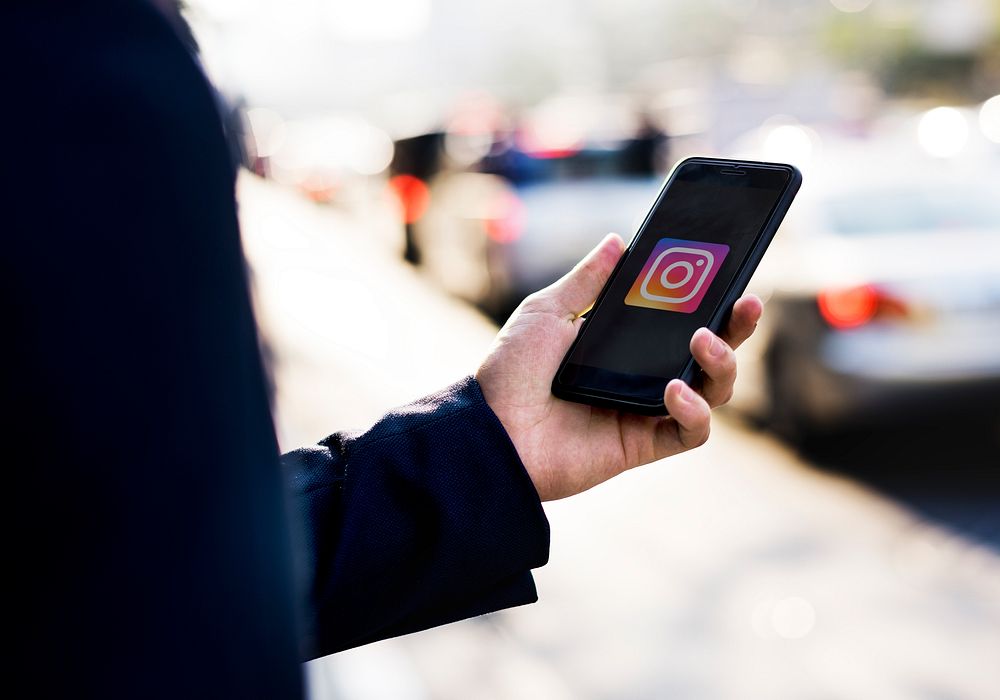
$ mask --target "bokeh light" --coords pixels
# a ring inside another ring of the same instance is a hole
[[[984,135],[991,141],[995,143],[1000,143],[1000,94],[986,101],[980,108],[978,119],[980,127]]]
[[[917,135],[920,146],[929,154],[936,157],[945,158],[955,156],[963,150],[969,138],[969,127],[965,118],[957,109],[950,107],[938,107],[928,111],[920,118]]]
[[[428,186],[421,180],[413,176],[404,174],[395,176],[391,179],[389,184],[391,189],[396,195],[402,208],[403,221],[409,225],[417,221],[425,214],[430,198],[430,192]]]
[[[780,123],[780,119],[770,121],[762,127],[762,150],[764,158],[771,161],[791,163],[800,167],[805,167],[809,165],[818,149],[819,143],[819,137],[813,130],[803,125],[794,123]],[[777,125],[773,124],[778,121]]]
[[[815,626],[816,614],[812,605],[806,600],[800,597],[790,597],[777,601],[771,613],[771,623],[779,637],[786,639],[799,639],[808,635]]]

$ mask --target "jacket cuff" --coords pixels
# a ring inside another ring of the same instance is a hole
[[[312,589],[313,653],[323,654],[538,600],[530,571],[548,561],[549,526],[535,488],[503,426],[486,402],[477,380],[468,377],[445,389],[390,412],[363,434],[336,434],[312,450],[298,452],[298,476],[293,480],[309,526]],[[339,514],[328,510],[332,502],[340,502]],[[312,459],[318,450],[334,459]]]

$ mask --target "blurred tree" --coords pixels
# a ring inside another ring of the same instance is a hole
[[[832,57],[851,68],[866,70],[876,77],[889,95],[911,97],[923,97],[953,101],[982,100],[995,94],[1000,61],[1000,0],[990,0],[980,3],[929,4],[922,2],[893,6],[891,12],[832,12],[822,31],[822,44]]]

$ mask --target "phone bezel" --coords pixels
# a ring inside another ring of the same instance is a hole
[[[755,169],[778,170],[788,174],[788,180],[751,247],[744,261],[732,280],[706,325],[716,333],[727,319],[735,302],[744,291],[801,185],[802,177],[798,169],[789,164],[704,157],[690,157],[676,164],[660,189],[652,205],[631,240],[593,306],[592,313],[598,310],[624,263],[628,259],[654,213],[662,202],[667,191],[684,167],[693,164],[718,166],[724,169]],[[560,364],[552,383],[552,393],[559,398],[646,415],[668,415],[662,400],[652,403],[640,397],[565,384],[560,379],[571,355],[580,341],[586,328],[586,318],[577,335]],[[690,384],[699,368],[690,354],[679,378]]]

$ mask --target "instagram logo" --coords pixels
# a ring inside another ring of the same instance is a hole
[[[729,251],[728,245],[664,238],[657,243],[625,299],[625,303],[634,306],[689,313],[696,310]]]

